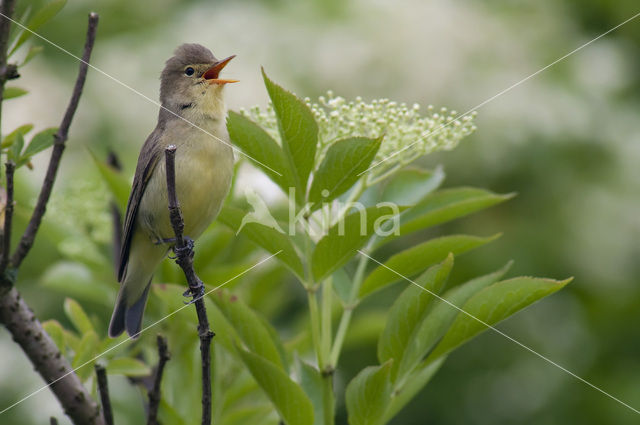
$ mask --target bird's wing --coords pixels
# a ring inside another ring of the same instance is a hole
[[[150,135],[145,142],[142,148],[139,156],[134,179],[131,192],[129,197],[124,224],[124,229],[120,254],[118,274],[118,280],[122,281],[127,267],[131,243],[138,209],[147,184],[158,161],[161,155],[161,144],[159,140],[162,134],[161,128],[156,128]]]

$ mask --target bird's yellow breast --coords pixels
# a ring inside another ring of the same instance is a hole
[[[178,122],[164,133],[162,143],[172,144],[177,147],[175,161],[176,183],[176,192],[185,223],[184,235],[195,239],[204,231],[217,215],[228,192],[233,171],[233,152],[227,141],[223,122],[214,122],[206,129],[209,134],[184,122]],[[146,230],[152,239],[165,239],[174,237],[174,232],[169,222],[165,162],[163,156],[157,164],[144,192],[138,213],[138,222],[142,228]]]

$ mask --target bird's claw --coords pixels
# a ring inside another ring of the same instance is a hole
[[[187,236],[183,236],[184,247],[176,247],[174,244],[173,250],[177,257],[189,255],[192,258],[194,254],[194,249],[195,245],[194,240]]]
[[[192,287],[190,286],[183,294],[184,297],[193,297],[193,299],[189,301],[184,303],[188,305],[193,303],[204,296],[205,294],[205,288],[204,284],[200,281],[197,286]]]

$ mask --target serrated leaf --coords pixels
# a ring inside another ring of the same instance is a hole
[[[251,240],[269,252],[274,254],[280,251],[276,258],[281,261],[293,272],[301,279],[304,275],[304,269],[301,261],[289,236],[272,227],[267,226],[260,223],[252,222],[246,222],[243,227],[241,222],[247,213],[237,208],[229,206],[224,206],[221,211],[217,220],[226,225],[236,232],[242,225],[241,232],[247,235]]]
[[[406,207],[383,205],[371,207],[349,214],[337,224],[330,228],[327,233],[317,244],[312,256],[312,269],[315,279],[319,281],[345,264],[357,254],[357,250],[361,248],[374,234],[379,232],[383,223],[397,216]]]
[[[109,165],[99,160],[95,154],[90,149],[89,152],[100,174],[101,175],[122,211],[126,209],[128,199],[131,185],[127,177]]]
[[[149,376],[151,373],[151,368],[147,365],[139,360],[134,358],[125,357],[110,359],[107,364],[106,368],[109,375],[122,375],[132,377],[138,377]]]
[[[32,36],[32,32],[36,31],[43,25],[51,19],[63,8],[66,3],[66,0],[52,0],[44,5],[42,8],[35,12],[33,16],[29,20],[26,25],[28,30],[23,31],[11,49],[9,56],[10,56],[25,42]]]
[[[303,389],[310,399],[313,405],[314,411],[314,425],[321,425],[325,424],[324,411],[324,403],[323,399],[324,385],[323,378],[319,370],[303,361],[298,359],[299,370],[300,374],[300,383]],[[333,406],[335,402],[333,392],[327,395],[331,398],[330,402]]]
[[[445,176],[442,167],[438,167],[433,171],[416,168],[404,168],[395,173],[391,180],[386,183],[380,196],[381,200],[395,203],[399,205],[414,205],[427,195],[440,186]]]
[[[429,195],[423,200],[405,212],[400,219],[399,235],[389,235],[380,245],[400,236],[404,236],[413,232],[450,221],[505,201],[512,198],[513,194],[500,195],[482,189],[464,187],[460,188],[440,190]]]
[[[79,333],[82,335],[91,332],[95,332],[90,320],[78,302],[70,298],[66,298],[64,302],[64,311],[67,317],[71,322]]]
[[[392,362],[391,360],[382,365],[366,367],[349,383],[346,389],[346,403],[348,415],[348,421],[350,425],[379,425],[383,424],[383,417],[388,405],[391,396],[392,386],[389,378]]]
[[[394,382],[400,365],[405,363],[403,358],[407,347],[412,343],[422,322],[426,318],[434,299],[434,294],[439,294],[446,282],[453,265],[453,255],[449,254],[443,262],[433,266],[414,280],[415,284],[410,283],[396,300],[389,311],[387,323],[378,341],[378,358],[381,364],[390,359],[395,360],[391,373],[391,381]],[[421,359],[414,360],[415,364],[409,365],[412,369]]]
[[[65,342],[64,329],[60,323],[56,320],[48,320],[41,323],[44,329],[54,342],[59,350],[64,355],[66,351],[66,346]]]
[[[511,261],[495,272],[472,279],[446,292],[441,299],[435,300],[433,307],[414,330],[410,342],[405,348],[402,359],[398,366],[397,381],[402,381],[411,376],[415,367],[441,339],[459,312],[454,306],[460,307],[474,294],[486,287],[498,281],[511,267]]]
[[[390,284],[394,283],[402,279],[402,276],[410,278],[430,266],[443,260],[450,253],[456,256],[486,244],[496,239],[500,234],[488,237],[481,237],[465,235],[457,235],[435,238],[403,251],[393,256],[382,265],[378,266],[367,277],[362,284],[359,295],[363,297]]]
[[[254,159],[253,164],[262,169],[269,178],[282,188],[285,194],[289,194],[289,188],[296,186],[295,181],[291,172],[291,168],[285,153],[275,140],[264,130],[260,126],[241,114],[230,110],[227,120],[227,127],[230,138],[236,147],[237,146],[251,158]]]
[[[389,405],[384,415],[383,423],[389,422],[407,403],[411,401],[416,394],[426,385],[439,369],[447,357],[443,357],[431,363],[425,364],[421,364],[412,374],[407,380],[402,387],[395,391],[391,398]]]
[[[285,369],[276,342],[272,339],[272,335],[255,312],[251,309],[236,296],[222,291],[217,291],[208,298],[214,302],[231,325],[235,330],[243,343],[250,351],[273,363],[277,367]]]
[[[28,91],[24,89],[17,87],[7,87],[4,89],[3,98],[4,100],[8,100],[10,99],[19,97],[28,94]]]
[[[335,141],[328,149],[322,162],[314,174],[308,198],[313,204],[312,209],[320,208],[323,202],[329,202],[344,193],[356,183],[360,178],[359,174],[367,169],[378,151],[383,137],[375,139],[360,137],[352,137]]]
[[[314,421],[313,407],[312,403],[299,385],[292,381],[282,369],[260,356],[240,348],[238,348],[241,358],[258,384],[272,402],[283,420],[288,425],[313,425]]]
[[[463,305],[462,310],[469,314],[459,313],[449,329],[427,360],[434,360],[448,353],[483,331],[494,325],[518,311],[546,296],[560,290],[570,282],[572,278],[561,281],[548,279],[525,277],[519,277],[495,283],[481,290],[472,297]]]
[[[93,372],[93,366],[99,341],[95,332],[92,330],[83,334],[83,336],[78,345],[72,363],[72,367],[83,382],[90,377]]]
[[[262,72],[265,84],[277,118],[279,131],[281,136],[282,146],[289,163],[289,167],[295,170],[296,186],[302,197],[306,192],[308,177],[314,165],[318,139],[318,127],[312,112],[304,102],[292,93],[286,90],[269,79],[263,69]],[[296,194],[296,199],[304,199],[297,196]]]
[[[27,124],[19,127],[10,133],[2,139],[1,148],[6,148],[12,145],[16,138],[19,133],[24,136],[28,133],[33,129],[33,124]]]
[[[34,155],[48,148],[53,145],[55,140],[54,136],[57,131],[57,128],[48,128],[34,135],[30,142],[21,156],[20,161],[21,163],[25,163]]]

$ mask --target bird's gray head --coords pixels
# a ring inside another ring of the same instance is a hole
[[[218,78],[220,72],[235,55],[219,61],[210,50],[199,44],[183,44],[176,49],[173,56],[167,61],[161,76],[160,99],[162,105],[174,113],[191,120],[209,119],[220,119],[224,117],[225,111],[223,96],[223,88],[225,84],[237,81]],[[161,116],[171,116],[165,111],[161,110]]]

